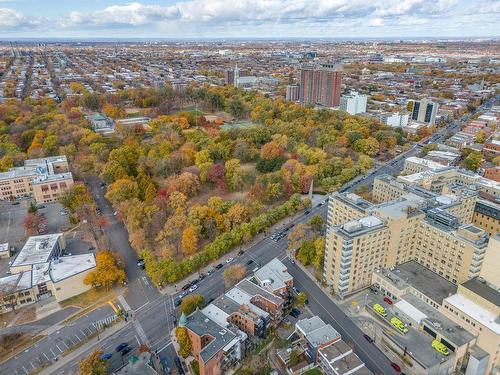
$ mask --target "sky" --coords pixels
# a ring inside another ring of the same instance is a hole
[[[0,0],[0,39],[33,38],[224,38],[368,38],[455,37],[459,38],[500,37],[500,0],[165,0],[161,1],[145,0],[134,2],[114,0]]]

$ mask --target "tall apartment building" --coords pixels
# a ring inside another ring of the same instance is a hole
[[[299,101],[300,95],[300,86],[297,84],[291,84],[286,86],[286,93],[285,97],[286,101],[295,102]]]
[[[479,275],[488,244],[488,236],[485,231],[471,224],[478,192],[465,186],[444,186],[439,193],[398,182],[391,176],[381,176],[375,180],[373,194],[379,204],[373,204],[352,193],[337,193],[330,197],[328,212],[323,279],[338,295],[343,296],[370,285],[371,280],[369,274],[378,267],[388,268],[408,261],[415,260],[454,284],[461,283]],[[384,190],[377,187],[377,182],[384,186]]]
[[[411,118],[414,121],[430,125],[434,125],[437,112],[438,108],[438,104],[430,100],[426,99],[423,99],[419,101],[413,101],[413,106]]]
[[[337,69],[333,64],[323,64],[315,65],[307,64],[302,66],[300,77],[300,89],[299,100],[301,104],[307,104],[320,105],[324,107],[337,107],[340,103],[342,72]]]
[[[357,114],[366,112],[367,104],[367,95],[362,95],[357,92],[353,91],[349,94],[341,95],[340,102],[340,109],[345,111],[352,115],[356,115]]]
[[[0,173],[0,199],[4,200],[23,197],[33,196],[37,203],[45,203],[57,201],[62,193],[73,185],[73,178],[68,165],[65,155],[36,159],[26,160],[23,167],[15,167],[6,172]]]
[[[478,199],[475,205],[472,223],[478,227],[486,231],[490,236],[494,236],[495,234],[500,233],[500,204],[490,201],[483,199]]]

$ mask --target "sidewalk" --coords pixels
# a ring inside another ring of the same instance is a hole
[[[64,366],[71,363],[76,363],[77,358],[78,358],[87,352],[91,350],[96,349],[99,343],[100,342],[116,333],[131,322],[127,322],[121,321],[111,327],[100,334],[100,340],[96,337],[93,338],[67,355],[62,357],[56,362],[55,362],[50,366],[44,369],[37,374],[41,375],[50,375]]]

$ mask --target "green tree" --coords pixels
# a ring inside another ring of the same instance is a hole
[[[289,360],[290,367],[293,367],[298,365],[300,361],[300,358],[298,354],[295,350],[292,350],[290,353],[290,362]]]
[[[465,168],[466,168],[473,171],[477,171],[477,170],[481,164],[483,159],[483,155],[480,152],[476,151],[471,151],[467,157],[465,158],[464,163]]]
[[[322,230],[324,223],[324,222],[323,218],[319,215],[315,215],[310,219],[308,223],[314,231],[319,232]]]
[[[103,352],[100,350],[96,350],[90,354],[90,355],[79,362],[79,375],[107,375],[108,371],[108,364],[105,360],[101,359]]]
[[[304,305],[307,298],[305,293],[304,292],[300,292],[297,296],[297,300],[296,298],[298,304],[300,305]]]
[[[189,315],[193,312],[198,308],[203,308],[205,304],[204,296],[199,294],[191,294],[193,295],[188,295],[183,298],[180,307],[180,309],[184,314]]]

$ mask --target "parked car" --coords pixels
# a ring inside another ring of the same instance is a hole
[[[190,284],[191,286],[196,285],[199,281],[199,279],[195,279],[191,281]]]
[[[248,260],[246,264],[249,265],[250,265],[255,262],[251,259],[249,260]]]
[[[300,316],[301,312],[301,311],[296,308],[292,308],[292,309],[290,313],[291,316],[295,318],[298,318]]]
[[[241,249],[238,253],[239,256],[243,255],[244,253],[243,249],[242,251]]]
[[[104,353],[99,357],[103,360],[108,360],[112,358],[112,353]]]
[[[142,269],[146,268],[145,267],[145,263],[144,259],[138,259],[137,264],[137,266],[141,268]]]
[[[304,215],[308,215],[310,212],[310,210],[306,210],[304,213]]]
[[[186,291],[182,291],[179,295],[178,298],[182,299],[183,297],[187,295],[188,291],[187,293],[187,289]]]
[[[219,270],[219,269],[223,268],[223,264],[219,263],[219,264],[215,266],[215,269]]]
[[[191,287],[191,283],[188,283],[184,285],[181,289],[182,291],[186,291],[187,290]]]
[[[299,294],[300,293],[299,289],[294,286],[293,285],[292,290],[295,292],[293,293]]]
[[[129,344],[127,343],[121,343],[115,348],[116,352],[120,352],[125,348],[129,346]]]
[[[389,298],[388,297],[384,297],[383,301],[384,299],[384,303],[385,302],[390,305],[394,304],[393,303],[393,301]]]
[[[199,279],[200,281],[207,277],[207,275],[203,273],[200,273],[199,275]]]
[[[214,271],[214,269],[210,269],[207,271],[207,275],[209,275],[213,273]]]
[[[189,288],[189,292],[193,292],[199,287],[196,285],[197,284],[193,285]]]
[[[363,334],[364,338],[370,343],[373,343],[374,341],[369,335],[365,334]]]
[[[12,205],[18,205],[21,203],[19,201],[16,201],[12,202]]]
[[[174,362],[177,368],[178,372],[179,375],[183,375],[185,373],[183,369],[182,364],[179,358],[177,356],[174,360]]]
[[[390,364],[393,369],[397,372],[399,372],[397,373],[401,372],[401,367],[397,364],[393,362],[390,363],[392,364]]]
[[[36,205],[37,209],[43,209],[47,207],[44,205],[37,205],[37,207]]]
[[[207,303],[207,305],[208,305],[214,301],[214,298],[210,298]]]
[[[182,302],[182,298],[179,298],[175,300],[174,304],[176,307],[180,306]]]
[[[228,263],[232,262],[234,258],[232,257],[231,257],[227,259],[226,262],[227,263]]]

